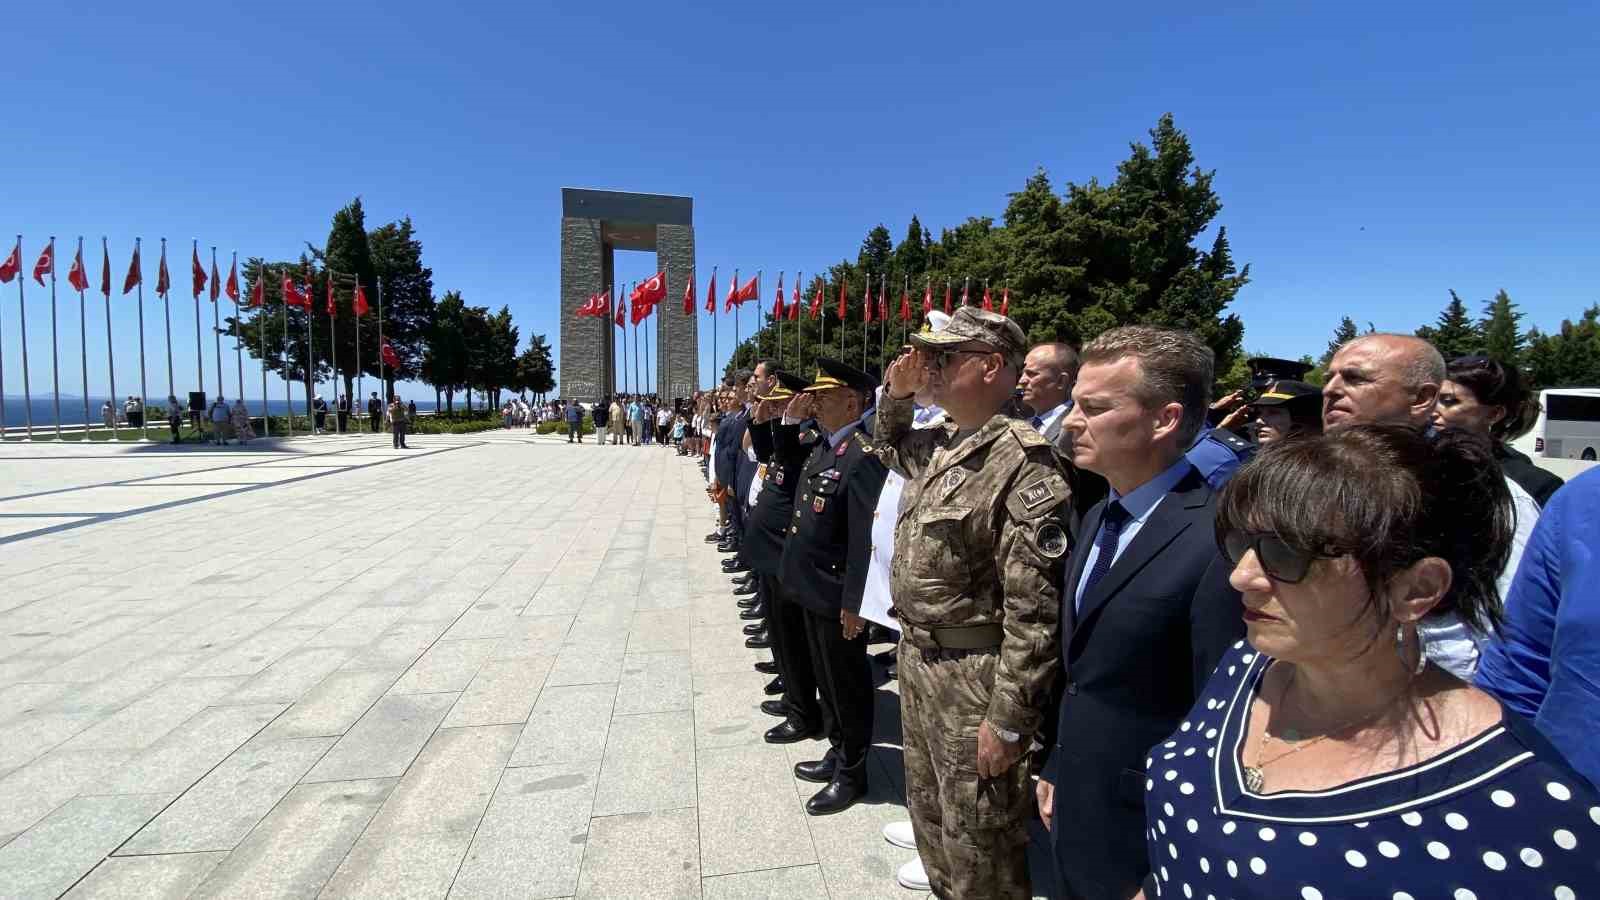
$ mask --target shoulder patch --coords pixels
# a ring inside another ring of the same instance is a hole
[[[1018,489],[1017,494],[1025,509],[1031,510],[1055,499],[1055,492],[1049,480],[1044,479]]]
[[[1036,518],[1053,512],[1070,499],[1071,491],[1064,477],[1057,472],[1046,470],[1024,476],[1020,484],[1006,497],[1006,503],[1011,516],[1019,520]]]
[[[1053,521],[1049,521],[1040,526],[1034,534],[1035,546],[1041,555],[1052,560],[1059,559],[1065,554],[1070,543],[1063,528],[1057,523]]]
[[[1024,448],[1037,447],[1051,447],[1052,443],[1036,430],[1028,422],[1014,421],[1010,423],[1010,432]]]

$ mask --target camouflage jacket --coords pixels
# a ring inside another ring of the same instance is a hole
[[[1004,633],[986,718],[995,727],[1028,735],[1037,732],[1058,666],[1058,633],[1062,572],[1071,547],[1067,529],[1071,492],[1052,445],[1026,423],[997,415],[954,448],[955,425],[912,431],[913,403],[885,396],[878,407],[875,450],[884,463],[907,479],[896,526],[890,588],[899,618],[910,625],[926,627],[999,623]]]

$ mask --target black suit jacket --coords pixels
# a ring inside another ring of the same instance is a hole
[[[1239,594],[1227,582],[1232,567],[1217,549],[1214,533],[1215,496],[1199,473],[1190,471],[1156,508],[1104,577],[1084,594],[1080,610],[1074,610],[1074,598],[1106,504],[1097,504],[1084,519],[1081,541],[1076,543],[1063,596],[1060,694],[1054,742],[1042,777],[1055,784],[1052,844],[1065,895],[1070,898],[1131,897],[1149,870],[1144,831],[1145,762],[1151,748],[1179,728],[1222,655],[1244,632]]]
[[[737,471],[737,462],[742,452],[742,439],[748,424],[749,417],[748,412],[741,410],[733,415],[725,415],[718,427],[715,437],[717,454],[713,462],[713,474],[717,482],[734,490]]]
[[[871,551],[871,529],[877,501],[888,470],[878,458],[865,450],[860,432],[850,434],[835,448],[820,439],[800,471],[799,494],[795,499],[788,539],[784,545],[779,573],[789,597],[809,610],[837,621],[841,608],[859,612]]]
[[[769,450],[765,480],[756,488],[759,492],[748,519],[740,556],[757,573],[778,578],[785,543],[793,526],[795,500],[802,467],[819,436],[815,428],[806,423],[785,425],[775,419],[770,425],[756,425],[751,428],[752,442],[762,431],[771,437],[760,440],[761,448]]]

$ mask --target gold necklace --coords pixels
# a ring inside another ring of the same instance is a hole
[[[1260,793],[1265,785],[1264,767],[1317,744],[1337,734],[1376,718],[1393,706],[1393,700],[1374,710],[1349,720],[1313,738],[1303,741],[1298,729],[1286,728],[1278,741],[1287,744],[1293,744],[1290,749],[1270,759],[1264,759],[1269,733],[1270,721],[1263,723],[1263,729],[1257,752],[1258,762],[1257,766],[1243,766],[1245,788],[1252,793]],[[1279,705],[1282,706],[1297,673],[1297,669],[1291,669],[1280,692]]]

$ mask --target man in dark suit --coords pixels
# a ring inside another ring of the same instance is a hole
[[[870,375],[827,358],[818,358],[818,375],[801,395],[811,400],[790,411],[796,417],[812,416],[826,436],[818,442],[800,472],[799,494],[779,570],[783,588],[805,611],[805,628],[830,747],[822,760],[801,762],[793,768],[798,778],[827,785],[805,803],[809,815],[839,813],[867,795],[867,753],[871,744],[874,694],[863,619],[859,614],[871,552],[871,519],[888,469],[866,446],[861,429],[877,383]]]
[[[724,414],[715,437],[716,452],[712,464],[713,468],[712,489],[724,491],[724,508],[729,524],[727,536],[717,548],[724,552],[735,552],[742,536],[744,525],[743,515],[735,494],[739,456],[743,454],[742,441],[748,425],[749,414],[745,406],[750,375],[750,370],[740,370],[734,374],[733,394],[735,401],[734,408]],[[735,571],[726,560],[723,567],[727,571]]]
[[[1213,375],[1213,355],[1192,333],[1136,326],[1110,330],[1086,345],[1065,428],[1071,434],[1074,464],[1107,478],[1111,494],[1086,515],[1063,589],[1060,695],[1054,741],[1036,790],[1041,819],[1049,829],[1063,896],[1072,900],[1133,897],[1149,872],[1144,831],[1145,762],[1151,748],[1179,727],[1224,651],[1244,634],[1239,596],[1227,582],[1231,567],[1217,549],[1213,528],[1215,496],[1184,454],[1205,421]]]

